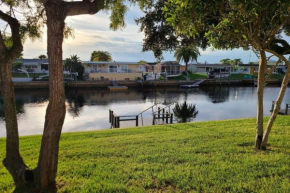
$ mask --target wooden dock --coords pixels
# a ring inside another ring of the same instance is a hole
[[[286,104],[285,109],[281,109],[278,113],[280,115],[290,115],[290,104]],[[272,105],[270,112],[272,113],[274,109],[275,101],[274,102],[273,100]]]
[[[110,91],[123,91],[128,89],[128,87],[126,86],[110,86],[108,87]]]
[[[184,88],[195,88],[200,87],[198,86],[206,80],[198,80],[198,81],[190,85],[182,85],[179,87]]]

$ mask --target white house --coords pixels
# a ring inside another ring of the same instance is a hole
[[[19,69],[26,71],[30,73],[48,73],[48,59],[16,59],[15,62],[22,62],[22,67]]]

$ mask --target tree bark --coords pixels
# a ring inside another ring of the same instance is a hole
[[[281,106],[281,104],[283,100],[286,90],[288,86],[290,74],[290,68],[288,65],[287,71],[284,77],[280,91],[276,101],[275,104],[273,111],[269,120],[267,124],[266,131],[263,137],[262,143],[261,145],[261,149],[266,150],[266,147],[268,139],[270,133],[274,122],[280,110]]]
[[[65,108],[65,100],[64,79],[62,57],[62,53],[63,33],[65,24],[65,20],[66,16],[65,9],[61,1],[49,1],[45,4],[45,8],[47,17],[47,44],[49,63],[49,88],[50,90],[48,107],[47,107],[43,134],[38,165],[36,171],[39,177],[39,182],[41,189],[50,189],[55,188],[55,180],[57,172],[58,159],[59,147],[59,142],[60,138],[66,111]]]
[[[19,149],[19,139],[16,108],[15,102],[14,87],[12,80],[12,72],[11,74],[12,60],[8,61],[1,58],[0,68],[1,84],[1,88],[3,96],[4,108],[5,119],[6,127],[6,156],[4,160],[3,159],[3,164],[7,169],[12,176],[16,187],[21,187],[25,185],[26,181],[32,180],[32,178],[28,178],[25,175],[28,169],[23,160],[20,154]]]
[[[259,69],[258,76],[257,95],[257,113],[256,132],[256,141],[255,145],[256,149],[261,149],[261,145],[263,137],[263,99],[264,89],[265,79],[264,74],[266,70],[267,62],[265,51],[261,50],[260,51],[260,56]]]

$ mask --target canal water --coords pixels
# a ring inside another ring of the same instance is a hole
[[[185,101],[190,104],[195,104],[198,111],[196,118],[192,121],[199,121],[218,120],[253,117],[256,117],[256,103],[257,99],[255,87],[238,87],[216,86],[214,87],[204,87],[188,90],[177,88],[162,88],[141,90],[133,89],[126,91],[111,92],[106,89],[87,89],[69,90],[66,95],[66,106],[67,112],[63,128],[63,132],[68,132],[96,130],[110,129],[109,118],[109,109],[111,109],[118,115],[134,115],[138,114],[149,107],[157,103],[166,105],[172,103],[181,103]],[[48,90],[16,90],[16,102],[18,117],[19,131],[20,135],[29,135],[42,134],[43,130],[45,114],[48,103]],[[270,115],[271,102],[276,99],[280,89],[279,87],[265,87],[264,108],[265,108],[264,115],[266,116]],[[0,137],[5,137],[6,133],[3,109],[3,101],[0,97]],[[152,125],[152,110],[148,110],[143,116],[143,125]],[[135,121],[121,122],[121,127],[130,127],[135,126]],[[290,93],[288,88],[282,106],[284,109],[285,103],[290,103]],[[138,125],[142,125],[141,119]]]

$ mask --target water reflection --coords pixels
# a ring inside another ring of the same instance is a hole
[[[87,89],[69,90],[66,94],[66,98],[67,112],[64,124],[63,131],[66,132],[102,129],[109,129],[110,125],[108,121],[108,110],[111,109],[119,115],[132,115],[137,114],[156,103],[167,104],[187,101],[188,104],[195,104],[199,112],[195,121],[227,119],[235,118],[256,117],[256,88],[252,87],[225,87],[217,86],[215,87],[202,87],[195,89],[187,90],[176,88],[163,88],[138,90],[132,89],[127,91],[115,92],[111,92],[106,89]],[[42,134],[46,108],[48,103],[48,96],[49,94],[47,90],[16,90],[16,98],[18,118],[19,130],[21,135]],[[279,87],[266,87],[264,101],[265,115],[269,115],[269,111],[271,107],[271,101],[276,99],[279,92]],[[0,136],[5,136],[5,124],[3,114],[3,102],[0,97]],[[152,125],[152,112],[149,111],[144,114],[144,125]],[[120,127],[127,127],[134,126],[134,122],[123,122]],[[289,90],[287,90],[283,104],[290,101]]]

